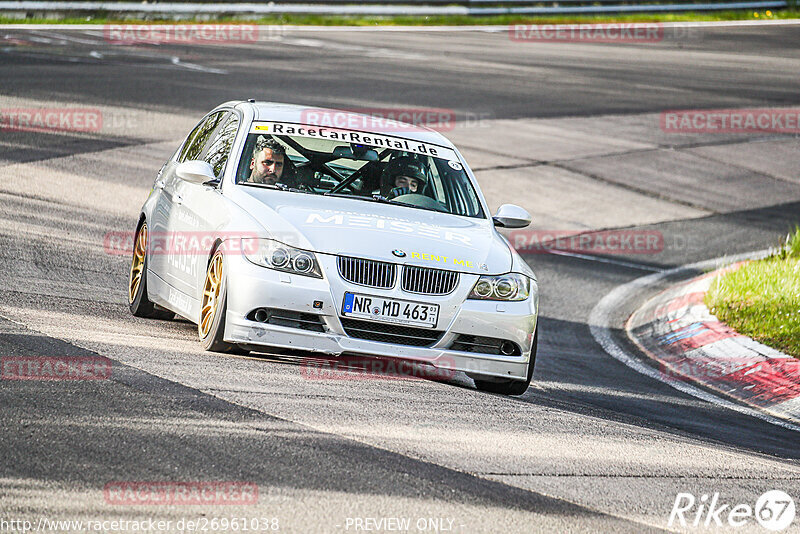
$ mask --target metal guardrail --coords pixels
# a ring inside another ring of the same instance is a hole
[[[787,0],[715,1],[702,3],[676,2],[667,4],[635,2],[620,5],[618,0],[563,0],[553,1],[463,0],[455,4],[447,0],[381,0],[377,3],[367,4],[353,4],[351,0],[317,0],[321,3],[311,3],[307,0],[286,0],[282,3],[242,3],[230,1],[202,3],[194,2],[145,3],[106,1],[26,1],[0,1],[0,13],[104,12],[109,13],[186,16],[191,15],[274,15],[279,14],[361,16],[446,16],[450,15],[471,16],[577,14],[675,12],[757,9],[778,9],[788,7]],[[589,4],[564,6],[559,4],[567,2]],[[796,5],[796,0],[789,0]]]

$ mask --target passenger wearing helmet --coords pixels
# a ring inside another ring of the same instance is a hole
[[[404,156],[391,161],[387,165],[382,174],[381,181],[381,194],[386,197],[391,199],[402,195],[414,193],[421,194],[423,188],[426,182],[425,172],[422,164],[416,160],[410,157]]]

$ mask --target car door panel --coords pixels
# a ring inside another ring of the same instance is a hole
[[[175,247],[178,253],[169,257],[171,280],[175,287],[195,299],[200,299],[208,259],[215,241],[219,236],[219,229],[225,227],[228,217],[218,184],[211,185],[190,183],[176,177],[172,187],[174,219],[174,225],[177,231],[177,237],[183,240],[183,247]],[[211,164],[218,178],[222,176],[229,157],[232,144],[238,130],[239,122],[238,118],[233,112],[228,112],[218,123],[214,131],[200,152],[192,154],[193,158],[205,161]]]

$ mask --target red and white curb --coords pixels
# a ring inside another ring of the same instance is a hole
[[[715,276],[725,271],[737,268],[741,262],[669,288],[650,300],[630,317],[626,326],[629,337],[656,363],[665,381],[698,383],[726,396],[773,415],[800,424],[800,360],[766,346],[736,332],[717,319],[704,304],[704,297]]]
[[[690,278],[698,272],[720,269],[737,261],[765,257],[770,251],[763,251],[716,258],[653,273],[636,279],[616,287],[602,298],[590,312],[588,322],[591,334],[598,344],[613,358],[635,371],[654,380],[660,381],[681,392],[699,399],[792,431],[800,432],[800,424],[782,417],[777,417],[761,408],[745,404],[726,395],[689,380],[676,380],[654,366],[647,363],[638,355],[634,355],[621,344],[618,339],[619,324],[619,310],[626,308],[628,303],[651,291],[653,285],[661,285],[668,280]]]

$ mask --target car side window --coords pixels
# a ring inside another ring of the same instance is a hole
[[[225,116],[227,112],[221,111],[210,115],[193,130],[188,137],[178,160],[179,163],[199,159],[204,147],[214,131]]]
[[[231,148],[235,139],[238,130],[239,120],[237,116],[233,113],[228,113],[228,116],[222,121],[212,137],[207,149],[202,159],[210,164],[214,170],[215,176],[221,177],[231,152]]]

